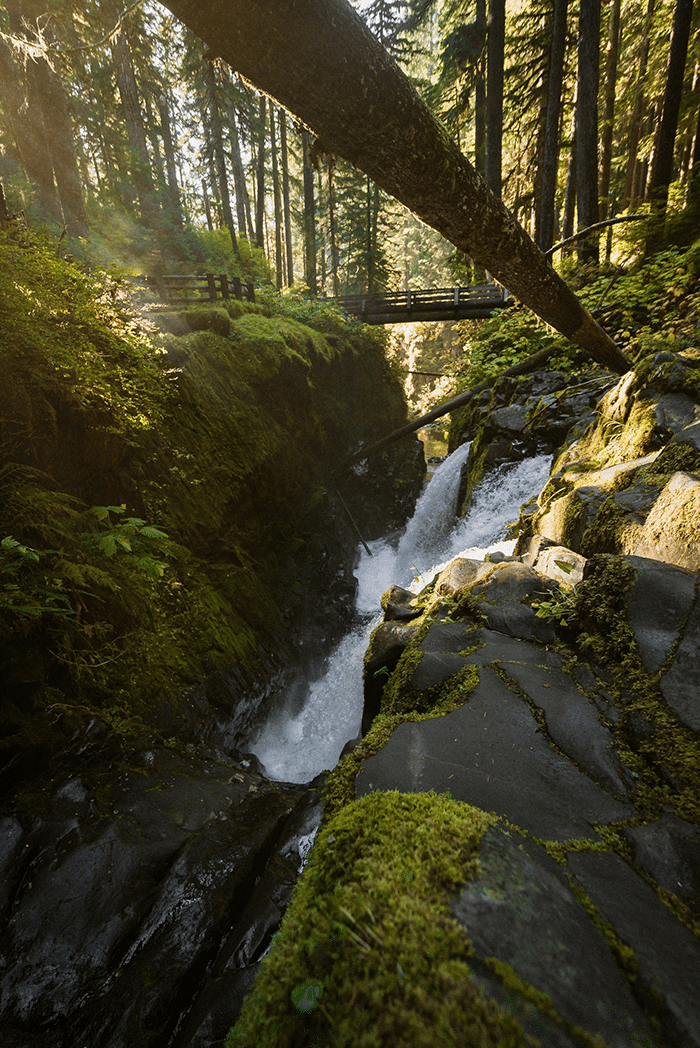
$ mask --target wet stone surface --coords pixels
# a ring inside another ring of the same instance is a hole
[[[364,761],[356,777],[356,797],[375,791],[442,792],[499,817],[481,842],[480,873],[451,900],[452,913],[466,927],[476,951],[471,968],[481,989],[516,1017],[527,1034],[554,1048],[580,1043],[579,1030],[615,1048],[695,1048],[700,1045],[700,1013],[697,990],[700,967],[700,790],[700,738],[688,729],[700,729],[700,675],[697,576],[676,566],[630,556],[619,558],[619,573],[631,565],[636,573],[621,605],[638,648],[638,666],[628,683],[623,668],[586,662],[556,641],[494,627],[489,610],[503,611],[503,622],[514,621],[552,591],[535,570],[507,562],[471,572],[458,590],[447,588],[440,600],[461,600],[467,612],[455,621],[444,621],[448,610],[435,600],[423,628],[406,686],[414,690],[449,686],[450,676],[470,665],[478,670],[478,684],[461,707],[441,716],[400,724],[378,752]],[[447,566],[442,576],[459,578],[459,571]],[[469,592],[483,603],[464,604]],[[686,753],[687,771],[677,761]]]
[[[0,939],[0,1008],[3,1019],[2,1048],[69,1048],[90,1043],[106,1048],[121,1048],[145,1038],[156,1046],[208,1045],[214,1025],[219,1041],[234,1021],[255,967],[281,918],[300,867],[299,842],[319,819],[318,791],[272,784],[242,767],[161,748],[132,753],[129,764],[102,769],[99,783],[92,774],[62,782],[40,806],[40,814],[25,820],[6,818],[0,822],[0,880],[5,923]],[[212,980],[224,978],[231,992],[221,997],[212,991]]]

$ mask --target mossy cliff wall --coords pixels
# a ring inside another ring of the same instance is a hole
[[[18,747],[58,722],[67,730],[96,714],[125,733],[144,725],[178,733],[185,730],[174,710],[181,694],[207,682],[208,696],[231,718],[242,698],[292,652],[302,630],[316,628],[328,640],[345,624],[357,538],[335,493],[339,487],[368,538],[398,523],[410,509],[422,479],[420,446],[408,441],[347,483],[332,472],[358,445],[403,423],[406,411],[400,387],[387,366],[381,340],[331,314],[319,317],[325,333],[259,307],[205,310],[176,319],[183,336],[165,335],[142,315],[120,305],[121,291],[111,283],[99,287],[32,241],[4,237],[0,243],[0,305],[5,321],[0,344],[0,459],[1,617],[0,652],[3,733]]]

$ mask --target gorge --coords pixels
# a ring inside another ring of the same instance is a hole
[[[421,447],[412,438],[351,471],[339,490],[374,555],[358,559],[357,537],[335,492],[337,461],[406,419],[400,388],[376,342],[361,328],[321,313],[315,329],[268,307],[231,303],[227,309],[131,312],[115,293],[90,316],[94,290],[75,281],[66,297],[62,263],[10,243],[14,284],[3,297],[26,308],[27,288],[42,296],[28,329],[11,310],[13,360],[2,393],[3,442],[13,466],[2,474],[4,599],[0,867],[5,927],[0,940],[3,1043],[13,1048],[144,1045],[155,1048],[303,1044],[514,1044],[683,1047],[700,1043],[694,977],[698,964],[697,508],[699,373],[693,346],[653,345],[625,377],[553,370],[495,382],[452,417],[449,458],[431,481],[403,535],[425,473]],[[356,668],[321,685],[318,708],[304,706],[306,687],[359,616],[372,635],[351,639]],[[259,727],[276,710],[287,741],[277,753]],[[101,369],[93,369],[85,329],[101,343]],[[62,359],[52,338],[57,313],[64,318]],[[311,742],[328,728],[329,747],[312,757]],[[511,525],[506,544],[492,548],[503,523]]]

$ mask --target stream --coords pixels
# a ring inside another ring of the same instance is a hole
[[[488,552],[512,553],[516,540],[506,540],[508,525],[518,520],[521,505],[537,495],[547,481],[552,455],[542,455],[498,468],[479,487],[470,512],[461,520],[457,515],[457,502],[462,470],[468,458],[470,444],[463,444],[440,464],[416,504],[414,514],[398,541],[380,540],[372,545],[370,557],[362,547],[356,572],[358,584],[354,625],[331,654],[323,676],[287,696],[287,701],[252,732],[244,747],[259,758],[269,778],[290,783],[307,783],[324,770],[335,768],[345,744],[360,734],[363,705],[363,662],[372,630],[381,620],[380,597],[394,583],[418,594],[447,563],[459,556],[482,560]]]

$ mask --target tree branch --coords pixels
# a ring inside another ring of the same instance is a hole
[[[587,236],[592,232],[618,223],[636,220],[647,219],[651,216],[647,214],[637,214],[633,215],[617,217],[596,223],[587,227],[568,238],[557,243],[544,252],[545,257],[548,257],[558,250],[574,242]]]

